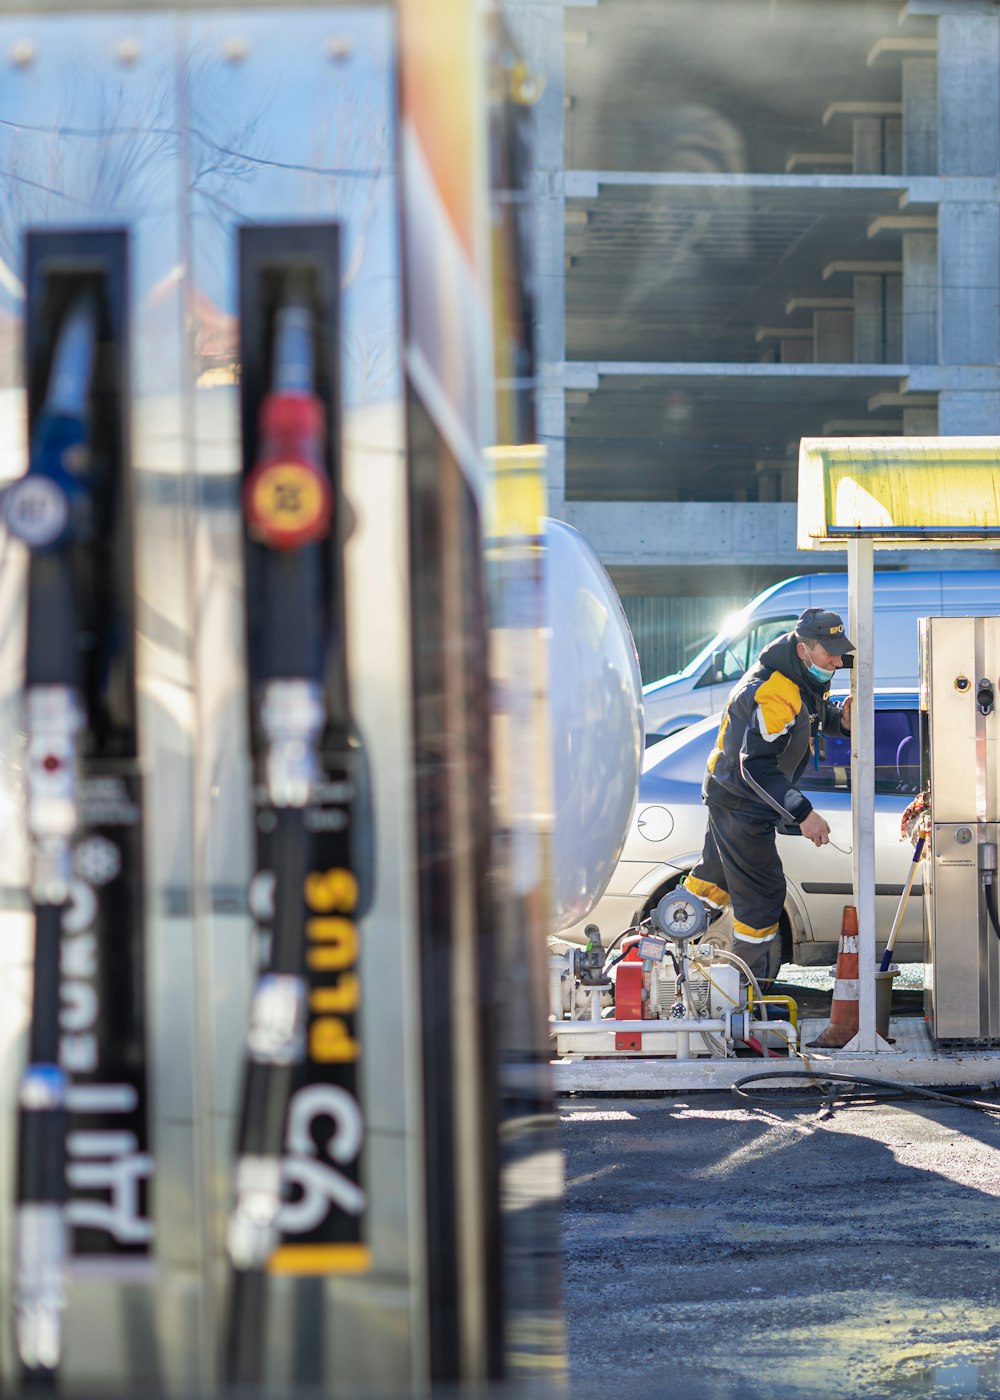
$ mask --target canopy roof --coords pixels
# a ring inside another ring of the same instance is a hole
[[[1000,437],[957,437],[911,438],[874,437],[870,438],[803,438],[800,445],[798,496],[798,548],[803,549],[843,548],[850,538],[864,538],[884,547],[982,546],[985,541],[1000,540]]]

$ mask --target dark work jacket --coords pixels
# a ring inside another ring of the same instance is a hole
[[[779,823],[800,824],[812,810],[812,804],[795,786],[810,756],[817,731],[833,736],[843,735],[840,706],[829,701],[829,684],[815,680],[797,654],[793,633],[775,639],[763,650],[756,665],[746,672],[729,696],[703,785],[703,797],[710,803],[739,808]]]

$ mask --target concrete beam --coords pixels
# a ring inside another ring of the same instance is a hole
[[[755,330],[755,342],[759,343],[766,339],[778,338],[783,339],[797,338],[810,339],[815,335],[812,327],[777,327],[761,326]]]
[[[875,411],[884,407],[896,407],[908,409],[929,408],[937,408],[937,396],[932,394],[914,394],[887,392],[883,392],[869,398],[867,406],[870,411]]]
[[[973,15],[996,16],[996,0],[904,0],[899,19],[900,24],[910,17],[931,16],[956,16]]]
[[[907,364],[774,364],[751,362],[685,362],[567,361],[563,366],[563,385],[568,388],[597,388],[599,380],[624,377],[725,379],[766,378],[883,378],[899,380],[908,376],[910,368]]]
[[[815,561],[815,555],[796,550],[796,503],[776,503],[567,501],[561,516],[588,538],[606,566],[646,565],[675,566],[725,563],[736,564],[799,565],[805,560]]]
[[[924,56],[937,53],[937,41],[935,37],[898,36],[881,38],[875,41],[866,58],[866,66],[871,67],[883,61],[900,61],[905,57]]]
[[[904,372],[904,388],[909,391],[929,391],[961,393],[981,393],[1000,392],[1000,366],[990,365],[985,366],[961,364],[955,365],[926,364],[913,366]]]
[[[881,436],[898,434],[901,428],[901,419],[830,419],[823,424],[822,435],[847,434],[865,436]]]
[[[823,281],[839,274],[854,274],[867,275],[901,273],[903,269],[902,261],[849,259],[832,261],[825,266],[822,272]]]
[[[866,236],[870,239],[876,237],[883,233],[918,232],[937,231],[937,217],[933,215],[901,214],[876,217],[868,226]]]
[[[790,315],[799,310],[850,310],[854,308],[854,297],[831,297],[793,296],[785,302],[785,314]]]
[[[850,170],[853,166],[853,152],[831,152],[795,152],[788,157],[785,164],[785,173],[792,174],[798,167],[806,165],[812,166],[819,165],[835,166]]]
[[[596,391],[600,386],[598,367],[594,365],[581,362],[565,362],[561,367],[562,388],[592,391]]]
[[[826,126],[837,117],[866,117],[901,116],[903,108],[901,102],[847,100],[830,103],[822,114],[822,125]]]

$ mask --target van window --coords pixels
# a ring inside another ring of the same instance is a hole
[[[698,687],[728,682],[732,683],[739,679],[749,667],[755,663],[761,650],[775,638],[793,630],[797,617],[765,619],[755,625],[745,634],[728,642],[721,654],[721,666],[710,666],[698,683]]]
[[[912,795],[919,791],[920,772],[917,710],[877,710],[875,716],[875,790],[879,793]],[[799,783],[803,790],[832,791],[849,791],[851,784],[850,737],[830,738],[819,741]]]

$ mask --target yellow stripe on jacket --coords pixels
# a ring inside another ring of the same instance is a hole
[[[729,721],[729,712],[728,705],[722,719],[713,750],[708,759],[708,773],[713,773],[717,762],[723,751],[724,743],[724,738]]]
[[[801,694],[798,685],[776,670],[758,687],[755,696],[760,732],[763,739],[773,741],[788,731],[802,707]]]

